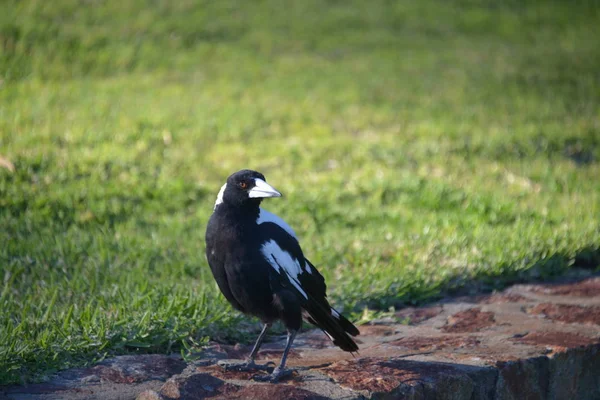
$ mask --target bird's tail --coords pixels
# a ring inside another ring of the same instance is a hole
[[[351,337],[359,334],[359,330],[347,319],[337,311],[331,307],[327,307],[315,301],[310,301],[305,310],[309,313],[308,321],[322,329],[338,347],[345,351],[354,352],[358,350],[358,346]]]

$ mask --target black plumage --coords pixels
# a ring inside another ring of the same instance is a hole
[[[326,297],[326,285],[323,277],[304,256],[294,232],[282,219],[260,208],[261,200],[268,197],[281,197],[280,193],[266,183],[265,177],[257,171],[241,170],[231,175],[219,193],[206,233],[206,254],[213,275],[222,293],[234,308],[244,313],[258,317],[265,325],[246,363],[234,365],[239,369],[260,368],[253,362],[270,324],[280,319],[288,331],[288,340],[280,364],[266,380],[275,381],[283,374],[288,352],[303,319],[319,327],[343,350],[350,352],[358,351],[358,347],[351,337],[359,334],[358,329],[349,321],[330,306]]]

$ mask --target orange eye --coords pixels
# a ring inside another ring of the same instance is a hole
[[[247,188],[248,184],[245,182],[240,182],[239,184],[240,188],[245,189]]]

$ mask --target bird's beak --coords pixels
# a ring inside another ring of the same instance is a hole
[[[255,185],[248,193],[249,198],[260,198],[281,197],[281,193],[268,184],[264,180],[256,178],[255,181]]]

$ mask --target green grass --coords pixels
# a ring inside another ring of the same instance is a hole
[[[382,309],[426,301],[474,282],[489,289],[516,281],[547,278],[564,273],[575,264],[597,269],[600,257],[600,3],[594,1],[332,1],[257,1],[2,1],[0,23],[0,155],[14,164],[14,172],[0,167],[0,384],[38,380],[57,370],[118,353],[188,351],[211,339],[243,339],[248,320],[231,310],[217,290],[204,258],[204,229],[220,185],[231,172],[247,167],[261,170],[285,198],[265,201],[265,207],[285,218],[299,234],[306,254],[326,277],[332,302],[356,318],[366,309]]]

